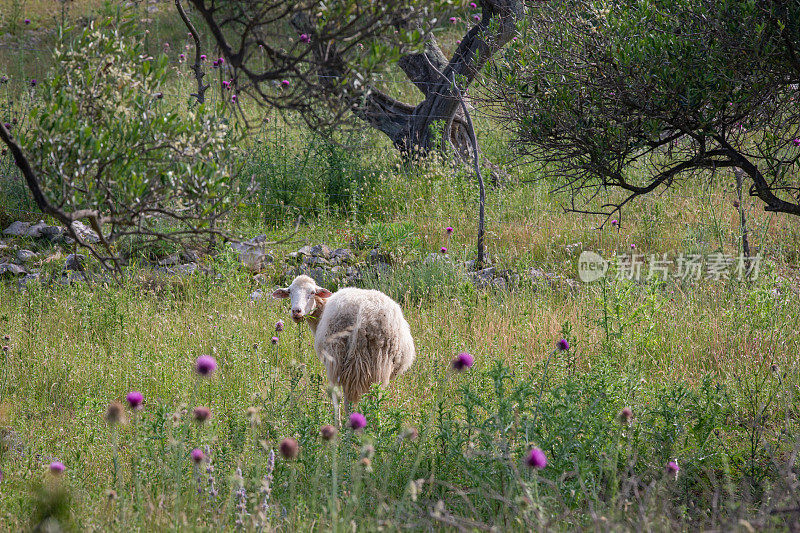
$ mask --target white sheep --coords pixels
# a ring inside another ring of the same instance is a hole
[[[313,279],[305,275],[299,275],[289,287],[276,289],[272,296],[276,298],[291,298],[291,318],[298,323],[306,320],[314,336],[315,351],[324,365],[331,384],[340,386],[344,393],[346,413],[349,409],[348,403],[356,403],[374,382],[387,387],[390,380],[406,371],[413,363],[415,356],[415,347],[408,324],[399,305],[388,296],[380,291],[354,288],[344,288],[334,293],[318,286]]]

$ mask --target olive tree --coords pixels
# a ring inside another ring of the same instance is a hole
[[[415,0],[334,0],[323,2],[316,0],[189,0],[197,14],[203,21],[228,62],[235,70],[240,86],[271,106],[298,110],[315,126],[333,123],[351,113],[386,135],[398,149],[406,153],[420,153],[455,146],[457,155],[467,156],[471,149],[469,126],[460,103],[460,96],[494,54],[514,37],[516,20],[521,15],[523,2],[515,0],[477,0],[473,2],[445,0],[426,2]],[[415,105],[401,101],[380,90],[375,82],[375,74],[385,74],[392,65],[397,65],[422,94],[423,100]],[[444,55],[434,36],[434,30],[457,20],[464,20],[465,14],[470,25],[450,58]]]
[[[800,216],[800,0],[624,0],[616,3],[599,0],[563,0],[540,4],[528,13],[520,29],[521,36],[492,67],[496,115],[516,133],[514,144],[521,154],[540,164],[543,174],[556,180],[560,189],[571,193],[571,209],[613,216],[635,197],[667,188],[699,170],[717,178],[740,176],[749,186],[749,194],[762,202],[766,210]],[[625,191],[621,199],[598,208],[588,208],[586,202],[604,188]]]
[[[0,138],[7,145],[39,208],[63,224],[76,243],[89,248],[105,267],[119,269],[118,245],[121,239],[134,236],[143,244],[165,239],[185,243],[220,233],[218,222],[247,191],[239,188],[235,165],[237,128],[213,108],[203,104],[188,109],[164,99],[169,66],[166,57],[152,58],[143,53],[135,37],[136,29],[132,21],[107,21],[98,26],[90,24],[72,43],[58,47],[54,53],[55,67],[48,77],[39,83],[29,127],[12,133],[0,124]],[[74,229],[74,221],[86,220],[97,234],[98,243],[90,242]]]

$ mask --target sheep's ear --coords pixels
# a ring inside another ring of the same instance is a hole
[[[272,297],[278,299],[284,298],[288,298],[290,295],[288,288],[278,288],[280,289],[276,289],[272,294]]]
[[[332,296],[332,293],[328,290],[324,288],[320,288],[318,287],[315,293],[316,296],[324,299]]]

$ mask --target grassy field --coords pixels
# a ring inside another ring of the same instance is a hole
[[[495,124],[480,117],[478,135],[487,156],[504,165],[509,175],[488,193],[487,244],[492,264],[515,275],[505,288],[476,289],[463,264],[474,256],[477,211],[474,180],[468,171],[437,160],[408,168],[381,137],[361,130],[329,144],[306,131],[297,120],[244,102],[248,115],[257,122],[244,165],[260,185],[258,194],[228,222],[241,237],[286,235],[298,213],[307,220],[293,241],[270,249],[279,261],[254,277],[225,252],[201,258],[209,273],[166,279],[134,265],[126,285],[41,283],[20,290],[14,280],[0,283],[0,529],[10,531],[59,526],[67,530],[431,530],[780,530],[798,526],[798,395],[800,224],[790,216],[765,213],[750,198],[744,201],[753,248],[762,256],[757,280],[677,279],[631,281],[614,275],[589,285],[576,280],[579,252],[590,249],[607,258],[637,255],[739,254],[741,237],[734,191],[700,174],[663,194],[642,199],[626,210],[622,226],[601,226],[602,218],[563,212],[564,199],[513,161]],[[363,432],[343,428],[331,442],[320,437],[320,427],[334,422],[327,381],[307,327],[289,322],[287,304],[278,300],[250,301],[253,290],[269,291],[290,281],[286,255],[306,243],[348,247],[354,239],[381,245],[395,260],[389,271],[363,281],[400,301],[418,347],[415,365],[386,390],[376,388],[355,407],[368,419]],[[0,110],[24,116],[27,78],[46,75],[47,53],[22,49],[53,46],[53,2],[0,2],[2,43],[21,50],[2,54],[0,72],[12,80],[0,88]],[[0,223],[39,219],[7,155],[0,158]],[[170,41],[173,55],[184,45],[185,33],[169,19],[171,2],[160,2],[148,23],[153,51]],[[28,240],[1,239],[10,245],[46,252],[43,277],[59,276],[67,254]],[[164,97],[178,104],[191,90],[187,67],[176,60],[174,86]],[[108,408],[134,390],[143,393],[141,409],[124,406],[124,420],[109,424]],[[197,357],[212,354],[219,367],[207,378],[193,371]],[[69,2],[71,17],[96,16],[99,2]],[[450,362],[464,350],[475,356],[475,366],[457,373]],[[543,450],[548,466],[534,470],[525,461],[533,447]],[[300,443],[297,459],[282,457],[279,444],[288,437]],[[198,405],[212,411],[205,423],[193,419]],[[448,259],[423,261],[445,245]],[[531,269],[552,273],[551,282],[532,277]],[[196,448],[206,457],[195,465],[189,453]],[[66,466],[61,474],[50,471],[55,460]],[[555,348],[562,337],[571,345],[565,352]],[[619,419],[625,407],[633,417]]]

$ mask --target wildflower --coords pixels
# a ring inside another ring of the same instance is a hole
[[[10,131],[12,129],[12,125],[11,124],[6,122],[5,124],[4,122],[4,127],[8,130]]]
[[[9,82],[9,78],[7,76],[3,75],[4,76],[0,76],[0,84],[5,84]]]
[[[235,94],[231,96],[231,102],[235,104],[237,101],[237,94],[236,96]]]
[[[475,2],[471,2],[470,4],[470,8],[474,9],[477,8],[477,4]]]
[[[225,89],[229,89],[231,84],[230,81],[225,80],[221,82],[223,83],[222,84]]]
[[[204,422],[210,418],[211,412],[209,408],[200,406],[194,408],[193,413],[194,419],[198,422]]]
[[[217,367],[217,363],[214,357],[207,355],[202,355],[196,359],[195,369],[197,373],[203,376],[208,376],[214,372]]]
[[[461,352],[455,357],[451,363],[452,368],[457,371],[460,372],[464,370],[473,366],[474,362],[474,357],[470,354],[466,352]]]
[[[337,436],[338,430],[334,426],[330,425],[323,425],[320,430],[320,434],[323,440],[327,441],[331,441]]]
[[[225,63],[225,59],[222,57],[220,57],[217,61],[218,65],[221,66]]]
[[[619,421],[623,425],[629,425],[633,415],[632,409],[629,407],[624,407],[620,412],[618,416]]]
[[[281,81],[281,85],[284,87],[289,87],[290,83],[290,81],[285,79]]]
[[[670,475],[674,475],[677,480],[678,471],[679,473],[680,469],[680,468],[676,461],[669,461],[666,466],[666,470]]]
[[[50,472],[55,475],[59,475],[65,470],[65,466],[62,462],[58,461],[54,461],[50,463],[49,468]]]
[[[278,320],[275,325],[275,331],[279,333],[283,331],[284,327],[284,324],[282,320]]]
[[[27,18],[23,20],[25,25],[29,25],[31,22],[31,20]]]
[[[402,440],[407,440],[411,441],[416,440],[419,434],[418,430],[412,426],[406,426],[403,430],[400,436]]]
[[[564,351],[568,350],[570,346],[568,341],[565,339],[560,339],[556,344],[558,350],[563,351]]]
[[[169,49],[170,48],[170,44],[167,42],[165,42],[164,45],[163,45],[165,49]]]
[[[448,235],[451,235],[453,232],[454,231],[452,227],[448,226],[445,230]]]
[[[611,225],[614,226],[618,226],[619,223],[617,219],[613,219],[611,222]]]
[[[185,60],[185,54],[181,53],[179,56],[179,58],[181,61]]]
[[[450,19],[449,19],[451,23],[455,23],[457,22],[457,18],[455,17],[450,17]]]
[[[218,60],[214,60],[212,64],[213,67],[215,68],[219,66],[219,64]]]
[[[115,401],[110,403],[107,407],[104,417],[108,424],[113,426],[114,425],[121,422],[124,422],[124,407],[119,401]]]
[[[354,430],[359,430],[364,428],[367,424],[366,418],[362,413],[355,412],[350,415],[349,420],[349,426]]]
[[[37,84],[38,83],[36,79],[31,79],[30,81],[30,85],[31,87],[35,87]]]
[[[201,463],[204,459],[204,455],[203,451],[198,448],[194,448],[190,453],[192,460],[197,464]]]
[[[299,37],[300,42],[304,43],[308,43],[310,42],[310,38],[308,34],[304,33],[302,33]]]
[[[545,468],[547,464],[547,460],[546,456],[542,450],[536,447],[534,447],[529,453],[526,462],[530,467],[539,470]]]
[[[477,22],[479,22],[481,19],[480,15],[476,14],[473,17],[473,19]]]
[[[279,450],[282,456],[287,459],[294,459],[298,457],[299,451],[299,444],[295,439],[291,438],[284,438],[279,445]]]
[[[207,58],[208,57],[204,54],[200,55],[200,57],[201,61],[205,61]]]
[[[280,339],[276,336],[274,336],[271,338],[271,342],[273,345],[277,345],[279,340]]]
[[[443,246],[444,247],[441,247],[440,251],[442,254],[446,254],[447,252],[447,248]]]
[[[800,147],[800,138],[796,138],[792,140],[792,142],[796,147]]]
[[[143,396],[141,392],[137,391],[132,391],[126,395],[126,399],[128,403],[132,409],[138,409],[141,405],[143,401]]]

